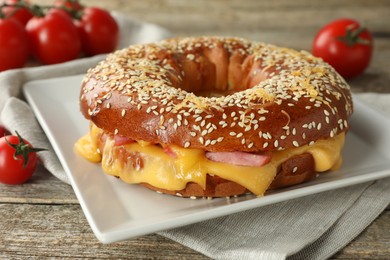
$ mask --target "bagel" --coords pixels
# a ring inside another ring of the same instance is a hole
[[[349,118],[353,112],[353,104],[349,86],[341,76],[328,64],[306,52],[235,38],[214,37],[174,38],[155,43],[133,45],[110,54],[96,66],[88,70],[83,80],[80,95],[80,111],[91,124],[90,131],[75,144],[78,152],[89,160],[102,163],[104,171],[129,183],[139,183],[149,188],[165,193],[188,197],[219,197],[239,195],[248,192],[261,196],[268,190],[297,184],[313,178],[319,173],[338,168],[342,164],[341,152],[344,144],[345,134],[349,128]]]

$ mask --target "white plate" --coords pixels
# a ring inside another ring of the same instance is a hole
[[[228,199],[223,198],[210,200],[202,199],[194,200],[159,194],[137,185],[130,185],[103,173],[99,164],[90,163],[76,154],[73,148],[74,143],[88,131],[88,123],[79,112],[78,99],[82,75],[29,82],[24,87],[24,93],[42,127],[46,133],[71,181],[74,190],[79,200],[86,217],[98,239],[104,243],[108,243],[154,232],[181,226],[241,211],[320,192],[390,176],[390,155],[388,151],[390,144],[390,121],[383,115],[356,101],[351,130],[348,135],[344,152],[344,163],[341,169],[336,172],[322,175],[315,180],[304,184],[280,190],[259,198],[249,195]]]

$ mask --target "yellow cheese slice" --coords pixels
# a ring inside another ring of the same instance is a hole
[[[277,172],[278,166],[293,156],[305,153],[309,153],[313,156],[315,164],[315,169],[318,173],[340,167],[342,161],[341,157],[341,153],[344,143],[345,137],[344,133],[325,140],[320,140],[311,145],[306,145],[301,147],[274,152],[271,161],[267,164],[261,167],[238,166],[230,164],[211,161],[204,156],[204,151],[199,149],[191,149],[172,146],[171,148],[178,157],[175,158],[167,154],[161,146],[156,145],[144,142],[136,142],[120,146],[115,146],[114,139],[107,137],[103,151],[99,151],[97,147],[97,139],[102,130],[93,125],[89,134],[81,138],[75,145],[76,150],[85,158],[93,162],[97,162],[101,161],[103,171],[111,175],[117,176],[127,183],[148,183],[158,188],[169,190],[179,190],[184,189],[189,182],[194,182],[205,188],[207,174],[212,175],[216,175],[220,177],[237,183],[243,186],[255,194],[259,196],[263,195],[273,180]],[[114,154],[119,149],[126,149],[126,154],[130,155],[128,162],[121,160],[116,160]],[[137,156],[141,156],[142,160],[141,165],[137,165],[136,160]]]

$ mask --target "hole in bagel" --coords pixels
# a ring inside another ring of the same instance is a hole
[[[253,87],[257,85],[261,82],[269,78],[269,73],[274,72],[272,66],[264,70],[265,65],[252,54],[240,54],[238,50],[234,50],[229,55],[227,50],[222,47],[212,49],[204,48],[190,54],[184,55],[178,58],[179,69],[180,73],[183,77],[181,82],[176,77],[173,81],[177,83],[180,88],[188,92],[191,92],[197,96],[204,97],[216,97],[227,96]],[[172,81],[172,75],[169,75]]]

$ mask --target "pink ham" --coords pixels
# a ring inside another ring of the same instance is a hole
[[[163,151],[170,156],[176,159],[177,159],[178,156],[177,155],[172,149],[170,146],[167,146],[163,148]]]
[[[206,152],[205,157],[212,161],[231,164],[236,165],[243,166],[260,167],[265,165],[270,162],[272,156],[268,153],[263,153],[259,154],[259,153],[235,152]]]
[[[129,144],[135,142],[134,140],[124,136],[116,135],[114,137],[115,146],[117,146]]]

